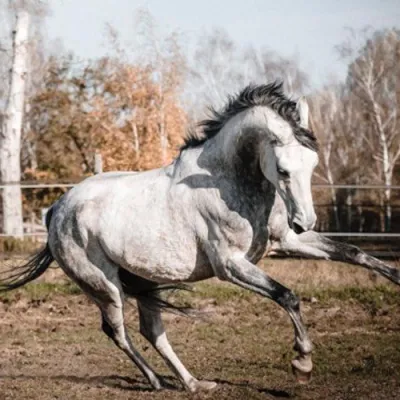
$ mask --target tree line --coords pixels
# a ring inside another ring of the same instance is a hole
[[[0,17],[8,21],[8,31],[1,32],[0,47],[0,158],[1,182],[15,183],[21,180],[46,181],[75,181],[94,172],[94,153],[102,154],[105,170],[144,170],[168,164],[176,155],[186,131],[197,120],[203,117],[207,106],[221,106],[229,93],[235,92],[251,82],[260,83],[282,80],[288,93],[294,97],[306,93],[311,107],[311,125],[320,142],[320,162],[314,177],[315,183],[384,184],[388,188],[382,191],[355,193],[333,189],[317,195],[317,201],[331,204],[333,211],[319,217],[328,224],[340,230],[343,205],[349,203],[348,195],[359,204],[380,204],[379,229],[390,231],[397,217],[393,211],[400,197],[388,187],[399,183],[400,133],[400,30],[349,32],[349,40],[339,45],[336,51],[347,66],[347,76],[345,82],[334,82],[318,89],[311,87],[310,78],[295,58],[284,57],[273,51],[252,46],[240,47],[223,30],[215,29],[204,34],[194,46],[194,51],[187,52],[185,38],[174,32],[167,35],[160,34],[156,22],[147,11],[137,11],[133,35],[137,40],[131,47],[122,44],[117,30],[107,25],[105,34],[109,49],[108,55],[95,60],[81,60],[71,52],[62,51],[62,46],[48,46],[41,28],[50,8],[47,2],[35,0],[20,0],[0,9]],[[35,212],[51,203],[60,194],[59,190],[42,189],[22,194],[18,185],[10,185],[2,191],[2,224],[4,233],[19,236],[22,232],[23,212]],[[357,221],[361,224],[361,213]]]

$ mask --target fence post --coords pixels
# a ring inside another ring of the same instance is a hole
[[[94,156],[94,173],[97,174],[102,173],[103,171],[103,164],[102,157],[101,153],[96,152]]]

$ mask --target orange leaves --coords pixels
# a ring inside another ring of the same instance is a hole
[[[93,172],[93,159],[95,151],[102,153],[105,170],[142,170],[157,167],[172,160],[183,137],[186,125],[186,116],[179,104],[179,77],[156,81],[154,71],[148,67],[144,68],[105,57],[78,71],[73,69],[73,60],[68,60],[63,62],[52,60],[43,89],[32,100],[32,128],[37,137],[38,163],[40,169],[50,170],[61,178],[73,177]]]

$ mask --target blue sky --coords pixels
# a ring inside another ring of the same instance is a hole
[[[360,29],[368,25],[376,29],[387,27],[400,27],[400,0],[291,0],[248,0],[244,1],[232,0],[203,0],[199,1],[183,0],[51,0],[52,13],[47,20],[47,34],[50,39],[60,38],[65,48],[74,51],[79,57],[96,57],[106,54],[107,48],[104,43],[105,22],[109,22],[120,31],[122,39],[127,40],[132,36],[135,10],[142,6],[148,8],[164,31],[180,31],[188,41],[195,41],[206,30],[210,30],[214,27],[221,27],[240,45],[252,45],[277,51],[286,56],[296,55],[301,65],[310,75],[314,84],[319,85],[329,80],[330,76],[344,77],[346,68],[333,47],[344,41],[348,34],[344,27]]]

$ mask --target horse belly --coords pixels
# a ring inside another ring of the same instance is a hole
[[[151,252],[149,251],[129,255],[126,258],[125,268],[142,277],[153,281],[162,282],[195,281],[205,279],[213,276],[211,266],[204,260],[200,261],[195,254],[187,254],[185,258],[180,254],[171,252],[167,255],[162,255],[164,246],[157,248]]]
[[[139,230],[120,241],[106,240],[102,239],[102,246],[110,258],[117,264],[131,272],[144,278],[150,280],[160,282],[194,281],[206,279],[213,276],[213,270],[207,258],[197,246],[195,240],[188,240],[188,238],[179,238],[175,236],[173,239],[165,235],[160,234],[155,237]]]

